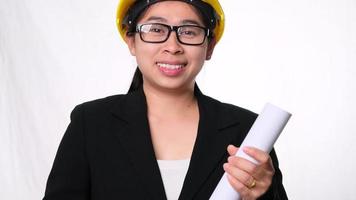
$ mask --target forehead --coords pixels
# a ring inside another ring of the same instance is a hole
[[[203,25],[203,21],[200,12],[193,6],[187,3],[180,1],[162,1],[149,6],[144,12],[138,21],[140,23],[150,21],[156,21],[168,23],[174,25],[184,24],[188,22],[189,23],[194,23],[199,25]]]

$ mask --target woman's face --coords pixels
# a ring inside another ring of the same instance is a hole
[[[128,46],[132,55],[136,57],[137,63],[143,75],[144,85],[145,88],[169,89],[180,90],[193,89],[196,76],[202,68],[204,61],[210,59],[214,46],[214,42],[210,42],[209,45],[207,38],[202,45],[195,46],[182,44],[178,42],[175,31],[172,31],[167,41],[163,43],[147,43],[141,40],[138,32],[133,36],[126,37]],[[152,23],[160,23],[174,26],[190,24],[193,24],[205,27],[201,18],[197,10],[192,5],[179,1],[163,1],[152,5],[151,5],[141,17],[137,23],[139,24]]]

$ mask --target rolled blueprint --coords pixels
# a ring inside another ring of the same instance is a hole
[[[272,150],[274,144],[277,139],[290,118],[291,114],[271,104],[267,103],[264,108],[255,121],[241,145],[236,155],[237,156],[244,158],[256,164],[258,163],[257,161],[243,152],[243,147],[246,146],[254,147],[264,151],[268,153]],[[230,184],[227,178],[226,172],[224,174],[214,191],[209,200],[240,200],[240,196]]]

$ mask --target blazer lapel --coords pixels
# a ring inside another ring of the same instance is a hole
[[[202,94],[196,85],[195,91],[198,101],[200,117],[198,130],[198,134],[196,140],[188,171],[186,175],[182,190],[180,195],[179,200],[196,199],[196,195],[201,189],[204,184],[211,176],[218,166],[222,168],[219,164],[227,153],[226,149],[228,145],[232,143],[233,140],[236,140],[236,129],[226,131],[225,129],[239,124],[236,118],[235,118],[230,115],[225,117],[225,114],[232,114],[230,113],[225,113],[223,109],[220,108],[220,103]]]
[[[137,173],[137,176],[152,198],[149,199],[160,200],[165,200],[166,198],[164,188],[159,169],[154,152],[147,116],[147,106],[143,89],[142,89],[126,95],[125,97],[112,111],[115,116],[125,122],[126,126],[122,127],[116,123],[116,127],[117,133],[114,134],[118,137],[121,144],[126,150],[132,164]],[[119,129],[125,129],[120,131]]]
[[[244,126],[239,127],[239,117],[228,108],[222,108],[221,103],[202,94],[196,85],[195,92],[198,101],[200,120],[199,118],[198,132],[193,151],[189,167],[184,181],[179,200],[195,199],[195,196],[199,193],[206,182],[214,174],[217,183],[223,172],[220,164],[226,155],[226,146],[234,141],[242,140],[244,138],[238,138],[239,131],[243,130]],[[120,143],[127,152],[133,167],[137,171],[137,176],[149,195],[146,199],[161,200],[166,200],[165,192],[159,169],[154,152],[147,116],[147,106],[145,96],[142,88],[132,93],[128,94],[113,108],[112,112],[117,120],[117,123],[113,123],[115,134],[118,138]],[[214,173],[218,167],[221,174]],[[209,188],[208,193],[212,193]]]

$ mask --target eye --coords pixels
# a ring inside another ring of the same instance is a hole
[[[141,27],[141,32],[146,33],[158,35],[165,34],[166,32],[166,27],[156,24],[146,24]]]
[[[160,35],[162,34],[166,34],[167,30],[168,29],[164,26],[157,24],[152,24],[149,26],[149,30],[148,32],[152,34],[157,34],[155,35],[160,34]]]
[[[199,28],[200,27],[190,26],[182,26],[179,30],[179,35],[184,36],[182,37],[192,38],[200,36],[203,32],[203,29]]]
[[[149,32],[156,33],[164,33],[164,29],[157,27],[151,27],[149,31]]]
[[[180,32],[180,35],[192,36],[196,36],[197,35],[196,31],[190,30],[184,30]]]

